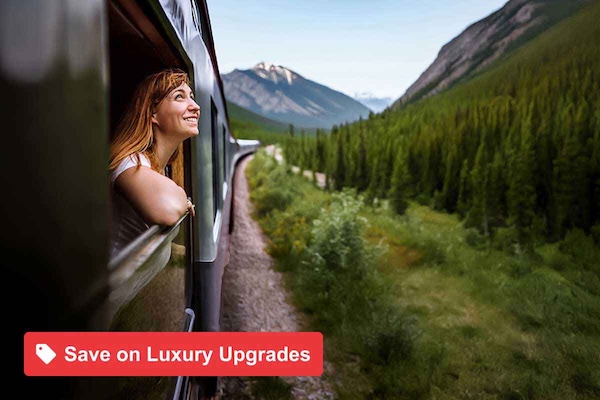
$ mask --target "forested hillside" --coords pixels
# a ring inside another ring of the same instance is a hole
[[[579,228],[600,240],[600,23],[600,2],[595,1],[577,14],[552,28],[516,51],[501,64],[481,75],[446,92],[393,111],[389,110],[353,124],[335,126],[329,135],[289,138],[285,145],[285,155],[291,163],[326,172],[334,188],[353,187],[365,192],[369,200],[387,198],[398,213],[404,212],[408,198],[451,212],[458,212],[466,223],[486,235],[503,234],[507,241],[527,247],[537,240],[558,240],[573,228]]]
[[[288,135],[295,130],[299,131],[299,134],[314,135],[319,129],[312,128],[296,127],[292,125],[272,120],[254,113],[239,106],[233,103],[229,102],[227,104],[230,126],[235,137],[241,139],[255,139],[259,140],[265,145],[267,144],[280,142],[283,135]]]
[[[470,79],[512,51],[523,45],[563,19],[567,18],[590,3],[590,0],[509,0],[497,11],[467,27],[464,31],[442,47],[436,59],[406,91],[403,96],[394,103],[393,107],[398,107],[441,92],[455,84]]]
[[[229,117],[232,128],[238,134],[245,134],[249,132],[260,131],[276,133],[284,133],[288,131],[289,124],[284,123],[272,120],[254,113],[241,107],[236,105],[235,103],[227,102]]]

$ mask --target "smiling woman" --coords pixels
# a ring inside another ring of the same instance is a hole
[[[0,87],[10,100],[1,107],[5,130],[20,134],[7,136],[2,148],[0,178],[8,190],[0,199],[0,214],[4,223],[0,243],[3,270],[21,298],[7,309],[16,342],[21,341],[25,332],[220,332],[223,271],[229,260],[231,234],[235,225],[234,178],[238,162],[261,146],[259,141],[238,140],[231,129],[206,0],[137,0],[37,1],[1,0],[0,13]],[[24,382],[17,385],[23,398],[100,399],[189,399],[209,398],[217,393],[218,377],[106,377],[38,379],[21,374]],[[199,201],[195,211],[191,199]]]
[[[174,160],[177,155],[179,146],[183,141],[198,134],[198,120],[200,109],[194,99],[187,74],[178,69],[169,69],[147,76],[138,87],[133,98],[118,127],[110,148],[110,175],[112,203],[111,236],[111,259],[115,256],[128,244],[138,237],[152,225],[173,225],[189,210],[193,215],[194,207],[183,189],[165,175],[166,166]]]

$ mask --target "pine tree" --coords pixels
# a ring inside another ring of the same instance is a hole
[[[379,174],[380,158],[375,158],[373,168],[371,171],[370,183],[365,193],[364,203],[368,205],[372,205],[374,200],[377,196],[379,185]]]
[[[534,170],[534,144],[531,129],[531,114],[532,106],[530,105],[522,123],[520,131],[521,137],[521,141],[518,149],[513,152],[512,157],[512,167],[510,172],[508,190],[509,217],[510,223],[517,229],[518,241],[528,249],[532,245],[533,241],[532,233],[531,229],[535,213],[534,214],[535,201],[536,197],[533,172]]]
[[[390,205],[393,211],[400,215],[404,214],[408,206],[407,197],[410,180],[405,152],[402,148],[398,148],[394,166],[394,170],[391,181],[391,186],[389,194]]]
[[[556,227],[560,236],[564,235],[567,230],[578,227],[588,230],[590,226],[590,205],[588,201],[590,184],[587,169],[589,163],[581,145],[579,136],[573,131],[566,139],[562,149],[554,164],[554,185],[556,196]]]
[[[503,158],[500,152],[496,152],[493,157],[493,161],[489,167],[489,173],[488,188],[486,196],[486,203],[488,211],[488,222],[491,228],[503,225],[505,214],[504,206],[506,201],[505,197],[506,195],[505,166]]]
[[[336,161],[333,176],[334,186],[335,190],[341,190],[344,185],[346,177],[346,172],[343,135],[340,132],[335,135],[336,143],[336,148],[337,150],[335,159]]]
[[[450,146],[448,153],[446,157],[444,182],[441,194],[441,202],[440,207],[445,209],[450,212],[454,212],[457,203],[459,192],[459,178],[460,170],[458,166],[459,162],[456,142],[454,141]]]
[[[366,140],[365,135],[365,131],[364,127],[361,123],[359,126],[359,141],[357,167],[357,177],[356,186],[359,191],[364,191],[368,186],[368,180],[367,153]]]
[[[316,146],[314,154],[315,154],[315,159],[313,165],[313,170],[320,172],[323,172],[325,168],[326,155],[325,154],[325,143],[322,132],[318,128],[316,131]]]
[[[473,191],[472,206],[469,212],[469,217],[466,225],[478,228],[485,236],[489,236],[489,213],[487,201],[488,199],[488,164],[486,154],[485,136],[481,142],[476,156],[474,165],[471,174],[471,179]]]
[[[391,187],[391,180],[394,170],[395,158],[395,153],[394,151],[395,147],[390,139],[388,139],[385,148],[383,165],[381,167],[380,182],[378,194],[379,197],[386,197]]]
[[[302,171],[305,167],[307,163],[307,149],[304,131],[302,130],[301,129],[300,136],[300,147],[298,165]]]
[[[464,159],[460,170],[459,181],[458,198],[457,203],[456,210],[463,219],[466,216],[471,204],[470,200],[471,198],[471,184],[469,166],[468,159]]]
[[[343,133],[342,137],[343,141],[344,155],[345,175],[344,184],[343,186],[348,187],[354,186],[355,182],[354,178],[356,167],[355,169],[356,158],[353,151],[351,137],[350,132],[350,128],[348,125],[344,125]]]

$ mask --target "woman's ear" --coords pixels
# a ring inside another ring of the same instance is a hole
[[[158,124],[158,122],[156,117],[156,113],[153,113],[152,116],[151,120],[153,124],[159,125]]]

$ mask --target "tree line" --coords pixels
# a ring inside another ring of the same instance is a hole
[[[395,212],[404,213],[409,199],[460,215],[468,226],[477,228],[483,235],[491,235],[500,227],[512,227],[519,243],[530,245],[535,237],[558,240],[574,227],[600,236],[600,25],[594,22],[600,19],[600,4],[596,3],[593,7],[547,32],[523,47],[492,69],[443,93],[397,109],[388,109],[379,114],[371,114],[368,119],[333,127],[329,133],[318,131],[314,137],[291,132],[283,144],[285,157],[293,164],[327,174],[329,189],[352,187],[365,194],[366,201],[387,198]]]

